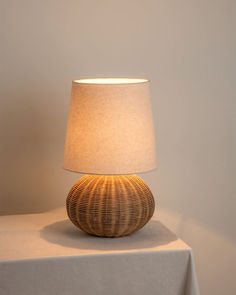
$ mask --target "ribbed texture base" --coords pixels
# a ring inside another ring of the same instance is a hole
[[[82,230],[90,234],[105,237],[117,237],[130,234],[142,228],[150,219],[154,212],[155,205],[153,196],[147,184],[140,178],[136,175],[118,175],[114,176],[102,175],[85,175],[73,186],[68,195],[66,203],[68,216],[73,223]]]

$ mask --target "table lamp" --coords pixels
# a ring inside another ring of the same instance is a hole
[[[142,228],[150,219],[154,212],[155,204],[153,196],[148,186],[136,173],[152,170],[156,168],[156,157],[153,121],[150,92],[150,81],[146,79],[122,78],[96,78],[92,79],[81,79],[73,81],[64,155],[64,168],[72,171],[86,174],[77,181],[71,189],[66,200],[67,213],[72,223],[85,232],[93,235],[107,237],[118,237],[128,235]]]

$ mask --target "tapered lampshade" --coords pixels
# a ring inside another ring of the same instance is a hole
[[[70,170],[83,173],[94,174],[130,174],[152,170],[156,167],[156,158],[153,120],[150,93],[150,82],[145,79],[115,78],[103,78],[99,79],[86,79],[76,80],[72,82],[72,91],[65,147],[64,160],[64,168]]]

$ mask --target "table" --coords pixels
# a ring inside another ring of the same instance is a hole
[[[0,216],[0,295],[7,295],[81,295],[182,295],[200,295],[195,269],[192,249],[165,227],[158,219],[154,218],[141,230],[129,236],[118,238],[100,238],[87,235],[75,227],[68,219],[64,207],[46,213],[4,216]]]

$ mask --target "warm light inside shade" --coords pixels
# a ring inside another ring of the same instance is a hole
[[[155,169],[156,165],[155,142],[151,104],[150,91],[150,81],[145,79],[125,78],[76,79],[72,84],[71,100],[65,147],[64,168],[81,173],[92,174],[133,174]]]
[[[146,79],[128,78],[94,78],[90,79],[81,79],[72,81],[75,83],[90,84],[131,84],[134,83],[132,84],[147,82],[149,81]]]

